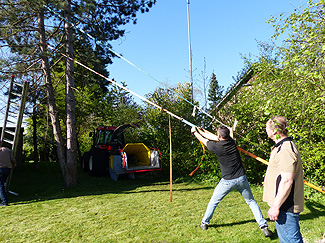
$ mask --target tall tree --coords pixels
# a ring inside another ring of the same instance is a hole
[[[30,66],[37,66],[39,57],[41,61],[41,67],[33,71],[42,71],[48,99],[49,108],[55,140],[57,145],[58,157],[64,177],[66,187],[77,184],[76,161],[77,139],[75,126],[76,118],[74,90],[76,89],[75,83],[79,83],[82,87],[86,87],[81,81],[75,82],[75,69],[73,60],[68,58],[65,69],[66,83],[66,114],[64,119],[66,123],[66,144],[60,122],[59,111],[56,104],[55,94],[50,71],[51,65],[55,65],[53,70],[58,71],[63,67],[59,65],[62,57],[54,56],[49,59],[46,42],[58,47],[65,39],[65,52],[68,57],[75,58],[73,46],[76,37],[79,43],[78,47],[88,46],[88,53],[77,52],[79,58],[83,58],[91,62],[95,70],[105,74],[105,65],[112,62],[113,54],[105,47],[97,45],[85,35],[79,32],[73,32],[70,23],[80,23],[80,27],[92,35],[98,40],[110,47],[109,42],[123,36],[125,31],[119,27],[131,21],[136,22],[136,15],[137,11],[146,12],[154,4],[155,0],[122,1],[118,0],[76,1],[72,3],[70,0],[62,1],[53,0],[49,2],[38,0],[27,1],[23,0],[14,0],[0,5],[2,10],[0,16],[2,42],[7,44],[11,51],[26,60],[20,62],[21,72],[26,73]],[[52,12],[44,12],[44,4],[48,4],[54,12],[62,13],[65,21],[62,29],[62,20]],[[105,87],[108,83],[97,77],[96,81],[105,93],[109,90]],[[52,27],[46,26],[45,22],[50,23]],[[96,55],[88,55],[92,51]],[[17,11],[22,13],[17,16]]]
[[[215,74],[216,73],[212,73],[212,75],[210,79],[210,83],[208,93],[208,99],[210,107],[210,109],[213,109],[214,107],[223,96],[223,91],[224,87],[219,85],[217,78]]]
[[[65,149],[61,128],[56,105],[54,91],[51,78],[50,72],[49,61],[46,52],[47,47],[46,44],[46,40],[44,22],[44,10],[42,6],[38,13],[37,17],[38,21],[40,44],[40,50],[42,65],[42,69],[44,76],[44,81],[47,93],[48,103],[49,107],[49,111],[52,123],[53,132],[55,139],[57,147],[57,152],[58,158],[63,174],[66,186],[71,186],[69,183],[70,179],[66,172],[67,172],[66,164]]]
[[[66,110],[67,148],[66,160],[67,168],[67,172],[69,175],[65,177],[66,179],[66,185],[70,186],[76,185],[78,182],[76,167],[77,169],[77,145],[76,122],[76,117],[75,100],[74,91],[75,87],[74,70],[74,65],[73,34],[71,24],[71,1],[67,0],[65,3],[64,12],[64,16],[67,21],[64,23],[65,37],[65,52],[69,58],[66,59]]]

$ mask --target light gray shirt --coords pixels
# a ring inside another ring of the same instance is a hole
[[[13,154],[12,150],[11,150],[8,148],[4,147],[0,147],[0,168],[12,168],[16,166],[16,161]]]

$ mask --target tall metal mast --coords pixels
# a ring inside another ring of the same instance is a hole
[[[191,93],[191,98],[193,102],[194,95],[193,97],[193,85],[192,68],[192,55],[191,46],[190,29],[190,23],[189,8],[189,4],[190,4],[189,0],[187,0],[187,12],[188,28],[188,33],[189,49],[189,60],[190,76]]]

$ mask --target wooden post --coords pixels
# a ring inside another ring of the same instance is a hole
[[[172,145],[171,130],[171,125],[170,114],[169,117],[169,129],[170,145],[170,202],[172,202]]]

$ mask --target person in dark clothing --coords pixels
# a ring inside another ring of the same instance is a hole
[[[221,200],[229,193],[234,190],[238,190],[244,198],[246,202],[249,206],[260,228],[266,237],[270,237],[272,233],[268,228],[267,222],[263,217],[262,213],[257,203],[254,198],[249,185],[242,162],[240,155],[234,140],[230,136],[230,130],[225,126],[222,125],[218,127],[217,135],[213,134],[202,128],[192,127],[191,132],[200,141],[211,151],[217,155],[221,169],[222,177],[215,189],[208,205],[204,216],[201,222],[200,228],[203,230],[207,230],[211,219],[216,208]]]
[[[0,205],[1,206],[8,206],[8,200],[6,192],[6,182],[10,174],[12,169],[16,166],[16,161],[11,150],[9,148],[3,147],[2,148],[2,143],[0,140],[0,198],[2,201]]]

